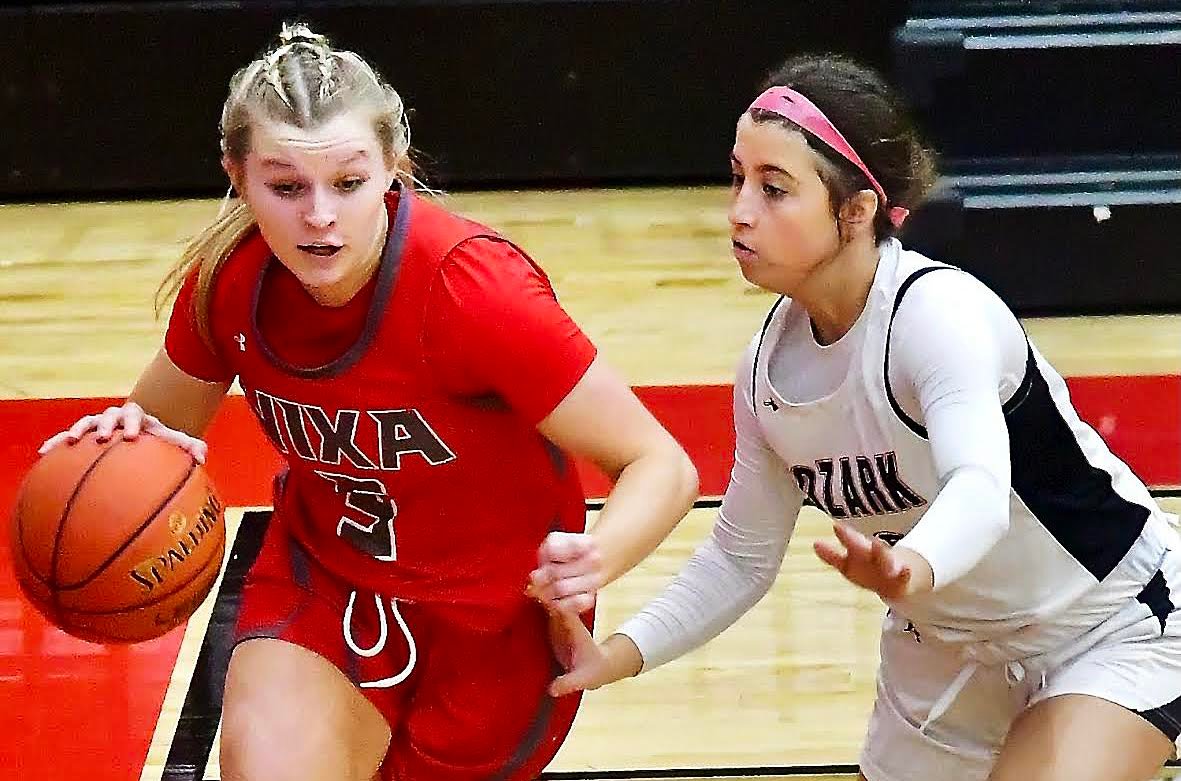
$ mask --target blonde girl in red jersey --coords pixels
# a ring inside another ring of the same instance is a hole
[[[534,778],[556,753],[574,717],[579,695],[551,699],[545,689],[557,670],[548,640],[545,608],[589,615],[597,590],[635,565],[665,537],[696,497],[696,472],[686,456],[557,304],[545,274],[513,243],[418,196],[412,188],[408,126],[400,97],[363,59],[301,26],[286,26],[275,46],[234,75],[221,120],[223,165],[240,200],[191,243],[169,280],[177,296],[164,345],[142,374],[125,405],[83,418],[42,447],[67,446],[90,430],[102,438],[148,434],[172,440],[203,461],[208,447],[200,438],[236,378],[264,430],[286,461],[263,548],[246,581],[225,688],[220,759],[223,779],[398,779],[404,781]],[[587,534],[583,498],[570,456],[589,459],[616,480],[598,522]]]

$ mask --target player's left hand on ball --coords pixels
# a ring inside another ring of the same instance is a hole
[[[540,602],[549,610],[575,615],[585,612],[595,605],[599,588],[603,585],[602,561],[597,542],[590,534],[580,533],[550,532],[538,550],[538,567],[530,574],[527,593]]]
[[[833,528],[838,541],[819,540],[814,543],[814,549],[819,558],[837,570],[851,583],[876,593],[884,599],[897,599],[907,595],[911,576],[911,569],[893,549],[881,539],[868,537],[846,523],[836,522]]]

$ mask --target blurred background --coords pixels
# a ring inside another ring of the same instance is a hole
[[[1175,217],[1178,177],[1179,3],[1160,0],[957,0],[901,2],[882,0],[390,0],[379,2],[176,2],[19,4],[0,10],[0,104],[4,118],[0,198],[22,200],[211,196],[222,190],[215,126],[229,76],[270,41],[282,19],[302,18],[372,60],[402,94],[412,112],[413,137],[432,184],[447,189],[724,183],[734,118],[745,108],[765,72],[798,51],[845,51],[883,70],[906,90],[932,143],[941,152],[949,190],[937,204],[938,219],[915,222],[909,237],[981,273],[1020,309],[1041,314],[1172,309],[1181,299],[1175,274],[1144,285],[1145,275],[1162,269],[1169,245],[1148,228]],[[1095,250],[1084,258],[1055,250],[1065,241]],[[1113,264],[1125,273],[1096,277]],[[1026,284],[1034,269],[1042,285]]]

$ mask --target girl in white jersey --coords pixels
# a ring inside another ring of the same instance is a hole
[[[815,544],[821,559],[886,602],[877,697],[860,763],[868,781],[1031,781],[1137,781],[1150,778],[1174,752],[1181,716],[1181,541],[1142,483],[1075,414],[1064,383],[1027,339],[1018,321],[997,297],[967,273],[908,251],[892,236],[932,179],[930,161],[889,88],[874,73],[841,57],[794,58],[777,71],[736,127],[730,219],[734,254],[748,281],[781,294],[736,373],[734,410],[737,444],[732,475],[712,534],[665,591],[599,646],[576,621],[559,641],[570,671],[553,684],[555,695],[651,670],[718,635],[766,594],[777,573],[802,503],[813,503],[833,517],[835,540]]]

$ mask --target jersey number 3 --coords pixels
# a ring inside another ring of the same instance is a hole
[[[358,549],[381,561],[395,561],[397,557],[394,530],[394,520],[397,514],[397,507],[381,481],[373,478],[360,478],[317,470],[317,474],[332,483],[336,492],[343,496],[345,506],[361,516],[353,517],[343,512],[337,526],[337,534]]]

